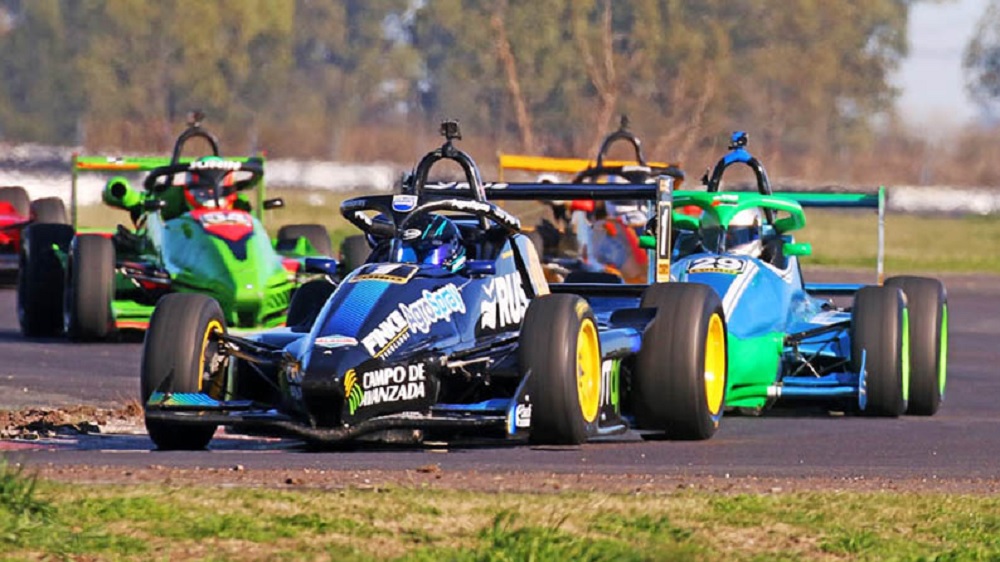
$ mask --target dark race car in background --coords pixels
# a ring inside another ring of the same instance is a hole
[[[341,213],[377,243],[368,261],[335,287],[324,280],[307,283],[294,297],[287,326],[246,337],[232,335],[218,303],[205,295],[179,294],[162,298],[153,315],[143,351],[141,386],[147,429],[156,446],[165,449],[205,448],[219,425],[325,443],[368,437],[387,439],[425,435],[526,436],[534,443],[575,443],[636,428],[645,435],[705,440],[716,432],[726,389],[725,321],[718,296],[706,286],[673,282],[630,287],[634,306],[596,309],[591,303],[616,298],[618,286],[548,286],[532,243],[520,231],[520,221],[486,199],[479,172],[471,158],[452,144],[459,137],[456,124],[443,125],[446,143],[421,160],[400,194],[354,198],[341,204]],[[659,184],[624,184],[598,188],[588,184],[504,186],[494,192],[525,199],[610,197],[659,201],[656,207],[669,223],[671,177],[664,177]],[[466,175],[466,186],[427,185],[430,167],[444,159],[459,164]],[[661,281],[669,275],[669,251],[664,247],[656,260]]]

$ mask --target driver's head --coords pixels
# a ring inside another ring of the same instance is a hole
[[[224,208],[228,208],[232,205],[235,195],[230,188],[233,183],[233,172],[224,172],[220,170],[205,170],[203,171],[190,171],[185,173],[184,183],[185,197],[192,208],[215,208],[217,205],[215,189],[215,183],[220,174],[225,174],[219,181],[218,205]],[[224,160],[216,156],[207,156],[198,159],[197,162],[220,161]]]
[[[464,266],[466,259],[466,252],[459,229],[453,221],[441,215],[428,214],[417,218],[409,224],[407,229],[400,233],[400,243],[396,248],[396,253],[393,257],[396,262],[436,265],[455,271]]]
[[[734,215],[726,232],[726,251],[731,254],[753,256],[759,256],[762,248],[761,237],[761,227],[763,220],[762,213],[759,208],[752,208],[743,210]]]

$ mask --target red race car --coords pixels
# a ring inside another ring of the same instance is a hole
[[[0,187],[0,275],[9,276],[17,272],[19,261],[21,232],[24,227],[33,222],[69,224],[65,207],[63,201],[57,197],[47,197],[31,201],[25,189],[19,186]]]

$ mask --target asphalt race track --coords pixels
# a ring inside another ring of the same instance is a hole
[[[538,448],[504,443],[434,444],[406,447],[364,445],[348,450],[320,452],[306,450],[295,442],[217,435],[209,452],[155,452],[145,435],[103,435],[28,444],[0,441],[0,449],[16,449],[16,459],[27,464],[132,467],[225,468],[241,465],[247,469],[404,470],[435,464],[443,470],[457,470],[694,476],[783,478],[816,477],[928,479],[1000,479],[1000,277],[978,276],[946,276],[950,308],[950,365],[946,399],[937,416],[930,418],[873,419],[831,414],[818,409],[770,412],[761,417],[727,416],[715,438],[705,442],[647,442],[631,437],[577,447]],[[17,329],[14,290],[0,288],[0,409],[15,409],[29,406],[118,405],[137,396],[141,343],[73,344],[59,340],[23,340]]]

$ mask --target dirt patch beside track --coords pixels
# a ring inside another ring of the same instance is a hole
[[[0,410],[0,439],[14,439],[28,441],[58,436],[108,432],[124,427],[141,427],[143,423],[142,418],[142,408],[138,402],[132,402],[118,408],[102,408],[84,405],[62,408],[30,408],[19,410]]]

